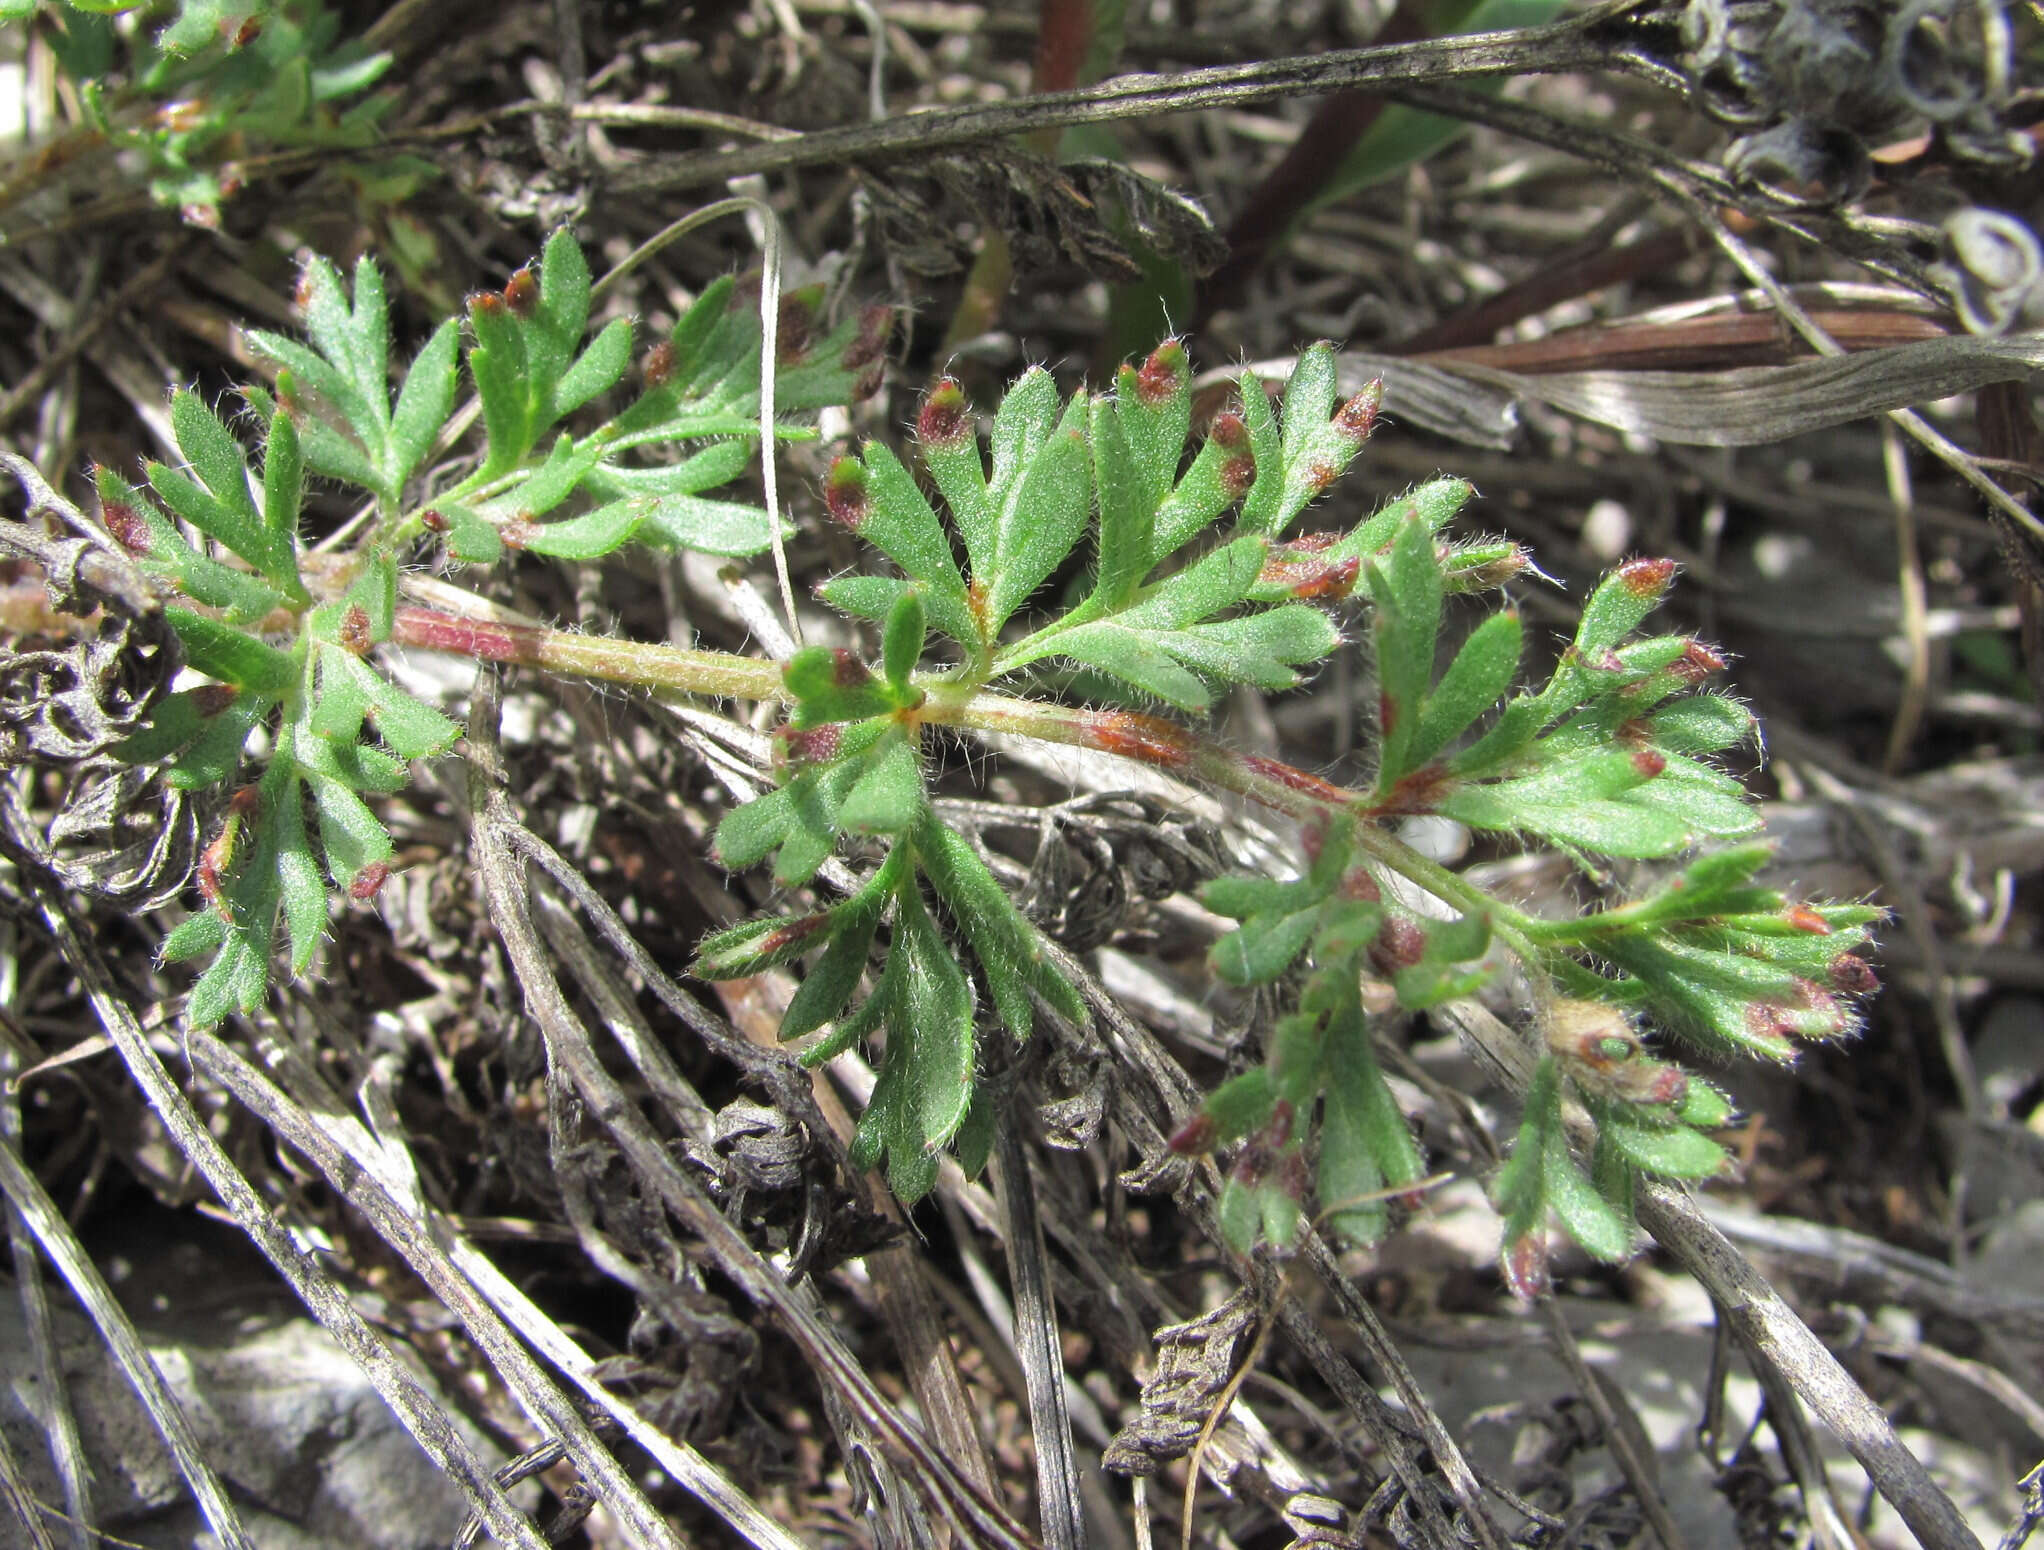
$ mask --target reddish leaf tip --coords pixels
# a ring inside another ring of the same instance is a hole
[[[1375,379],[1339,407],[1334,419],[1335,427],[1345,436],[1357,443],[1361,443],[1371,435],[1377,420],[1383,399],[1383,384],[1381,379]]]
[[[1135,374],[1134,388],[1137,399],[1147,407],[1159,408],[1169,403],[1190,381],[1189,359],[1182,342],[1174,338],[1160,343]]]
[[[1387,915],[1370,950],[1371,961],[1380,973],[1388,975],[1417,964],[1423,958],[1427,943],[1426,933],[1413,921],[1401,915]]]
[[[1828,975],[1833,987],[1846,994],[1860,996],[1871,995],[1880,989],[1880,982],[1876,973],[1865,960],[1852,953],[1841,953],[1832,959],[1828,967]]]
[[[1172,1135],[1168,1143],[1168,1149],[1175,1154],[1189,1156],[1203,1155],[1212,1149],[1217,1132],[1216,1121],[1208,1114],[1202,1111],[1195,1114]]]
[[[1657,599],[1665,593],[1672,582],[1676,569],[1676,562],[1666,558],[1639,558],[1625,562],[1619,567],[1616,573],[1621,583],[1634,597],[1642,599]]]
[[[366,903],[376,898],[390,875],[391,869],[386,861],[374,861],[361,868],[349,885],[348,892],[351,899],[359,903]]]
[[[1685,643],[1683,654],[1672,667],[1675,674],[1685,682],[1697,683],[1725,669],[1728,664],[1725,656],[1715,648],[1693,639]]]
[[[1657,750],[1650,748],[1643,748],[1635,751],[1631,756],[1631,762],[1636,772],[1646,779],[1651,779],[1660,775],[1666,768],[1667,762],[1666,757]]]
[[[429,508],[420,515],[421,524],[429,531],[436,533],[444,533],[450,529],[452,523],[436,508]]]
[[[520,319],[529,319],[536,314],[540,301],[540,285],[537,277],[529,267],[520,269],[509,278],[502,292],[502,302]]]
[[[1785,917],[1787,923],[1797,931],[1815,935],[1829,935],[1833,929],[1820,912],[1806,905],[1794,905],[1787,910]]]
[[[1548,1292],[1550,1285],[1547,1244],[1544,1234],[1534,1231],[1523,1235],[1506,1246],[1503,1257],[1503,1271],[1507,1285],[1516,1296],[1529,1301],[1535,1300]]]
[[[830,516],[842,525],[856,532],[871,514],[867,470],[856,457],[844,456],[834,461],[826,477],[824,491],[825,503]]]

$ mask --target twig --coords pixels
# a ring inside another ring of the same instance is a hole
[[[310,1109],[294,1103],[240,1055],[208,1033],[190,1029],[185,1038],[194,1064],[267,1125],[271,1132],[306,1157],[371,1224],[381,1239],[406,1261],[465,1328],[491,1366],[536,1421],[562,1440],[571,1459],[638,1545],[673,1546],[676,1542],[669,1528],[556,1386],[549,1381],[433,1236],[420,1203],[403,1201],[390,1182],[390,1158],[369,1143],[366,1133],[352,1118],[315,1120]],[[337,1095],[324,1093],[317,1104],[326,1116],[347,1115]]]
[[[610,1133],[641,1187],[702,1240],[710,1261],[754,1303],[774,1315],[811,1365],[820,1383],[870,1426],[876,1439],[977,1544],[1025,1550],[1033,1541],[996,1501],[895,1413],[833,1331],[815,1319],[729,1222],[645,1120],[593,1050],[589,1037],[554,978],[533,924],[516,835],[523,831],[494,780],[496,765],[490,706],[472,720],[470,737],[476,753],[469,770],[475,857],[499,932],[530,1011],[593,1117]]]
[[[46,1284],[34,1240],[19,1212],[9,1205],[6,1211],[7,1230],[24,1325],[34,1362],[34,1381],[40,1404],[31,1408],[43,1428],[64,1495],[69,1535],[73,1550],[90,1550],[95,1520],[88,1482],[89,1470],[58,1349]],[[18,1100],[20,1052],[11,1037],[0,1042],[0,1143],[19,1148],[22,1133]]]
[[[158,1430],[212,1530],[230,1550],[256,1550],[210,1464],[179,1398],[171,1391],[126,1314],[60,1210],[22,1161],[11,1141],[0,1141],[0,1190],[22,1217],[99,1331],[115,1361]]]
[[[39,906],[63,959],[83,985],[102,1026],[123,1057],[131,1075],[175,1141],[228,1210],[239,1227],[291,1285],[300,1300],[358,1366],[430,1458],[461,1488],[500,1540],[520,1550],[546,1550],[543,1542],[455,1429],[439,1403],[355,1309],[349,1299],[277,1221],[166,1072],[129,1007],[118,997],[103,957],[75,927],[60,899],[38,880]]]
[[[1577,19],[1541,28],[1473,35],[1157,75],[1126,75],[1087,89],[894,117],[875,124],[851,125],[764,145],[661,159],[617,173],[608,186],[611,194],[630,196],[714,183],[749,174],[773,175],[809,165],[873,164],[934,155],[1043,130],[1216,108],[1239,107],[1353,86],[1593,69],[1609,63],[1612,51]]]
[[[1065,1373],[1055,1304],[1051,1293],[1042,1224],[1036,1202],[1029,1156],[1018,1137],[1013,1104],[1000,1104],[995,1124],[996,1181],[1005,1225],[1004,1235],[1014,1307],[1016,1349],[1024,1375],[1036,1463],[1042,1532],[1046,1550],[1083,1550],[1088,1542],[1065,1394]]]
[[[1685,1550],[1685,1543],[1663,1500],[1657,1484],[1634,1444],[1634,1433],[1622,1426],[1605,1390],[1588,1367],[1558,1302],[1550,1295],[1542,1298],[1542,1306],[1559,1356],[1573,1383],[1598,1420],[1605,1446],[1620,1469],[1664,1550]]]
[[[0,1504],[25,1530],[27,1550],[56,1550],[55,1542],[49,1536],[41,1508],[22,1473],[18,1459],[4,1432],[0,1430]],[[82,1533],[82,1527],[74,1518],[71,1522],[74,1538]]]

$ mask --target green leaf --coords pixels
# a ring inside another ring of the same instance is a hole
[[[1128,602],[1149,568],[1157,496],[1150,487],[1147,468],[1137,459],[1124,432],[1122,407],[1118,400],[1100,394],[1091,401],[1090,428],[1099,511],[1098,560],[1093,596],[1100,607],[1113,611]]]
[[[586,260],[572,233],[564,226],[551,234],[542,252],[537,310],[528,327],[528,364],[544,402],[549,401],[567,372],[587,323],[592,283]]]
[[[285,692],[297,674],[291,657],[231,626],[173,605],[166,609],[166,617],[179,636],[188,666],[220,681],[275,697]]]
[[[727,812],[717,826],[712,850],[719,865],[730,871],[742,871],[761,862],[787,839],[796,822],[791,781],[789,786],[774,789]],[[795,780],[815,780],[815,772],[806,772]]]
[[[279,411],[270,416],[264,463],[263,524],[273,545],[295,552],[304,483],[304,462],[298,435],[290,417]]]
[[[1128,628],[1177,629],[1188,627],[1232,607],[1249,595],[1263,569],[1269,550],[1268,542],[1260,537],[1248,536],[1232,541],[1205,555],[1188,567],[1144,589],[1138,602],[1118,613],[1116,622]]]
[[[917,423],[918,447],[933,480],[946,500],[975,576],[985,576],[994,568],[996,519],[970,408],[957,381],[945,377],[926,396]],[[1021,390],[1019,382],[1009,396]]]
[[[640,541],[673,550],[686,549],[708,554],[743,557],[759,554],[771,546],[772,536],[767,514],[762,507],[682,493],[657,496],[644,503],[644,521],[637,534]]]
[[[632,330],[630,322],[623,318],[616,318],[607,324],[553,387],[551,407],[556,417],[570,413],[600,394],[613,388],[622,378],[631,358]]]
[[[407,371],[391,420],[387,456],[381,471],[389,491],[399,492],[436,441],[451,412],[458,382],[459,323],[451,318],[437,329]]]
[[[263,956],[242,933],[237,932],[228,938],[217,956],[194,987],[186,1003],[186,1017],[192,1025],[204,1028],[219,1022],[232,1012],[252,1013],[260,1003],[267,980],[267,964]]]
[[[200,711],[205,702],[196,691],[180,691],[161,697],[153,708],[148,724],[116,745],[111,750],[114,756],[130,764],[152,763],[165,759],[191,743],[201,733],[209,718]],[[208,690],[208,699],[219,692]]]
[[[917,588],[918,584],[901,578],[853,575],[836,577],[818,587],[817,594],[824,602],[844,613],[883,624],[904,596]]]
[[[317,649],[317,686],[308,723],[311,731],[320,737],[352,743],[359,737],[369,706],[364,680],[366,675],[352,654],[338,647],[322,643]]]
[[[904,971],[888,1018],[889,1048],[862,1130],[877,1117],[887,1155],[889,1184],[907,1205],[933,1185],[935,1155],[956,1134],[968,1111],[973,1080],[974,1045],[970,988],[913,890],[903,890],[899,897],[894,950],[904,959]]]
[[[925,807],[920,756],[904,737],[890,737],[882,741],[865,770],[845,798],[838,817],[841,828],[852,833],[902,833],[915,826]]]
[[[805,916],[755,919],[713,934],[703,940],[688,971],[694,977],[710,981],[734,980],[760,974],[815,949],[825,938],[831,926],[831,915],[820,913]]]
[[[1377,608],[1375,628],[1379,682],[1381,739],[1379,795],[1388,795],[1398,780],[1416,766],[1412,751],[1418,734],[1423,706],[1432,680],[1436,641],[1444,592],[1431,534],[1416,516],[1400,526],[1387,561],[1371,561],[1364,570]]]
[[[268,711],[275,701],[255,694],[245,694],[205,724],[198,737],[178,754],[164,780],[176,789],[197,790],[226,780],[238,772],[243,748],[256,724]]]
[[[226,939],[227,927],[224,917],[215,909],[207,907],[188,917],[166,935],[159,951],[161,962],[168,963],[183,961],[218,949]]]
[[[387,864],[394,853],[387,830],[355,792],[337,780],[318,780],[313,783],[314,799],[319,818],[321,841],[327,864],[327,870],[335,885],[344,889],[352,885],[365,867],[379,863]]]
[[[302,974],[309,965],[327,924],[327,893],[305,829],[301,783],[285,761],[274,761],[265,779],[265,812],[275,834],[276,863],[282,915],[287,929],[291,973]]]
[[[851,490],[855,468],[864,472],[858,486],[862,507],[854,524],[859,535],[895,561],[909,577],[923,584],[925,606],[937,627],[955,639],[976,640],[980,633],[967,601],[967,590],[941,523],[913,479],[890,449],[877,442],[866,445],[863,459],[842,459],[832,470],[829,490]],[[840,503],[832,503],[833,513],[850,509]]]
[[[1086,529],[1092,508],[1091,465],[1085,432],[1088,400],[1084,392],[1077,394],[1054,432],[1007,486],[998,507],[997,556],[993,573],[984,579],[991,585],[986,632],[991,637],[1071,552]],[[997,442],[995,489],[1003,488]]]
[[[1153,640],[1153,636],[1103,621],[1062,632],[1055,637],[1055,652],[1107,672],[1141,691],[1187,711],[1205,710],[1212,696],[1204,683]]]
[[[912,695],[911,678],[921,659],[926,633],[924,612],[918,591],[910,589],[903,592],[892,605],[883,635],[883,660],[885,676],[899,699],[905,703]]]
[[[1522,649],[1522,632],[1517,612],[1505,611],[1491,615],[1472,632],[1425,703],[1405,756],[1410,768],[1422,767],[1498,702],[1510,689]]]
[[[1245,985],[1265,983],[1275,979],[1293,963],[1305,947],[1321,920],[1318,906],[1287,915],[1263,914],[1253,916],[1234,932],[1220,939],[1209,952],[1209,963],[1216,975],[1230,984]]]
[[[1139,480],[1147,507],[1153,511],[1173,491],[1189,433],[1191,413],[1191,368],[1182,341],[1167,338],[1153,350],[1140,369],[1124,365],[1116,375],[1115,416],[1128,449],[1129,463]]]
[[[1225,1145],[1264,1128],[1271,1118],[1277,1099],[1269,1069],[1256,1067],[1227,1080],[1208,1097],[1202,1111],[1212,1123],[1212,1145]]]
[[[1024,917],[967,839],[932,817],[918,830],[915,849],[927,875],[983,969],[994,1005],[1011,1035],[1019,1041],[1031,1036],[1034,1018],[1029,992],[1033,986],[1069,1023],[1084,1025],[1084,1007],[1074,987],[1046,960],[1036,928]]]
[[[796,705],[791,725],[801,729],[884,716],[900,707],[894,693],[883,679],[876,679],[858,656],[846,648],[806,647],[794,654],[782,668],[783,681]]]
[[[1608,1113],[1599,1116],[1599,1138],[1622,1154],[1632,1165],[1645,1172],[1665,1177],[1696,1179],[1711,1178],[1722,1172],[1730,1157],[1722,1146],[1685,1124],[1668,1126],[1633,1124]]]
[[[561,559],[588,561],[613,553],[637,537],[650,516],[654,503],[644,500],[626,500],[610,503],[582,516],[540,525],[527,531],[521,546],[529,551]]]
[[[838,1017],[854,992],[866,966],[881,917],[906,867],[907,848],[897,847],[863,888],[830,913],[829,945],[790,999],[778,1036],[785,1042],[802,1036]]]

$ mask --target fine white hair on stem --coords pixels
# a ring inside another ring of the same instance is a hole
[[[707,205],[678,220],[648,239],[604,275],[592,289],[592,297],[598,297],[642,262],[688,231],[731,214],[750,212],[758,216],[762,226],[763,270],[759,305],[762,330],[759,415],[764,496],[779,593],[791,639],[798,649],[802,643],[779,512],[774,414],[781,276],[781,226],[774,211],[761,199],[741,194]]]

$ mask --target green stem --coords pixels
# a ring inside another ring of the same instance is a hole
[[[1369,797],[1266,756],[1238,752],[1175,722],[1136,712],[1090,709],[1012,698],[983,690],[973,683],[920,674],[915,683],[926,695],[917,715],[927,724],[1014,735],[1126,757],[1246,798],[1302,821],[1334,812],[1353,812],[1372,820],[1384,817]],[[787,697],[778,662],[714,652],[593,636],[404,607],[395,616],[392,639],[402,644],[612,682],[713,697],[783,702]],[[1488,914],[1505,944],[1531,965],[1545,956],[1537,940],[1548,926],[1495,899],[1372,823],[1363,824],[1358,839],[1376,862],[1468,914]]]

